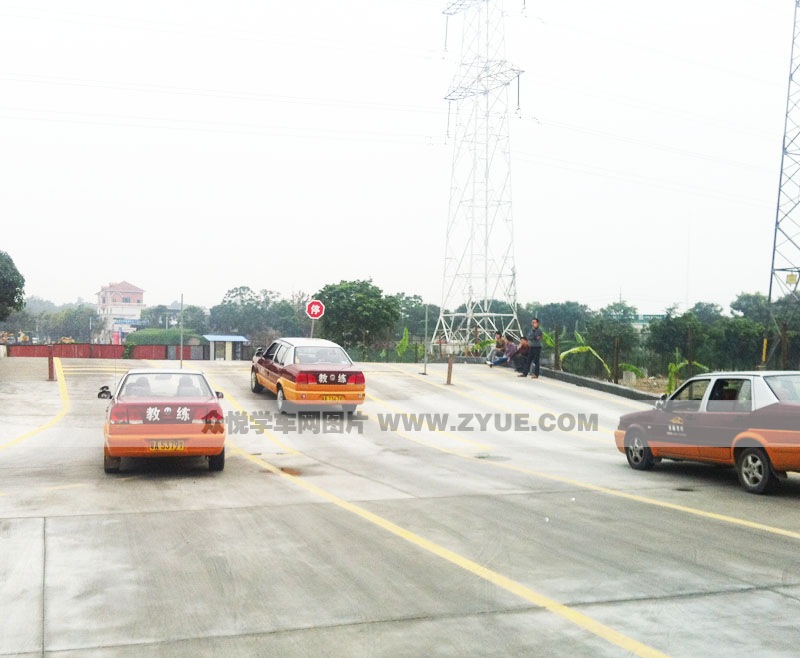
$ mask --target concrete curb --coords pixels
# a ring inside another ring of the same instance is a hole
[[[557,371],[547,368],[541,368],[540,373],[541,375],[572,384],[606,392],[623,397],[636,400],[653,401],[657,400],[661,396],[637,390],[620,385],[581,376],[561,371]]]

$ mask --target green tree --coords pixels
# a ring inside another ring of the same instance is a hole
[[[404,329],[408,329],[410,341],[423,342],[425,339],[426,311],[428,316],[428,333],[432,334],[439,316],[440,307],[432,304],[426,304],[419,295],[407,295],[403,293],[396,294],[400,315],[398,321],[394,327],[393,334],[396,339],[401,339]]]
[[[142,310],[140,317],[143,328],[160,328],[165,329],[169,328],[169,320],[175,317],[176,312],[169,309],[164,305],[157,305],[155,306],[146,308]]]
[[[183,308],[183,327],[185,331],[192,332],[201,335],[208,332],[208,318],[205,310],[199,306],[193,305],[189,305]]]
[[[310,321],[305,313],[306,300],[294,304],[291,300],[281,299],[272,304],[269,309],[267,320],[268,329],[273,330],[277,335],[286,336],[299,336],[308,335],[310,328]]]
[[[767,296],[762,293],[743,293],[739,294],[736,298],[730,305],[731,310],[733,315],[739,317],[746,317],[767,327],[773,324],[771,308]]]
[[[267,328],[267,312],[277,294],[263,289],[259,294],[246,286],[241,286],[227,291],[221,303],[210,309],[209,323],[211,330],[223,333],[241,334],[246,336],[250,336]]]
[[[633,321],[638,317],[637,308],[620,301],[611,304],[592,314],[586,321],[586,334],[587,342],[609,363],[613,363],[614,354],[618,343],[620,361],[625,362],[634,361],[633,356],[639,345],[640,335],[633,325]]]
[[[558,328],[562,337],[573,336],[575,331],[582,332],[586,327],[586,321],[590,318],[592,313],[588,306],[574,301],[561,302],[544,304],[534,303],[525,305],[524,312],[520,312],[520,321],[525,332],[530,325],[530,321],[535,317],[539,318],[541,326],[551,332]]]
[[[697,302],[688,312],[693,314],[702,325],[712,325],[722,319],[723,319],[723,309],[718,304],[703,302]]]
[[[22,310],[25,304],[24,291],[25,280],[16,267],[10,256],[4,251],[0,251],[0,320],[5,320],[14,311],[18,311]]]
[[[326,310],[321,322],[321,335],[337,342],[348,348],[358,345],[369,346],[382,343],[386,345],[391,329],[400,316],[399,302],[395,296],[384,296],[382,290],[373,284],[371,280],[343,281],[337,284],[328,284],[314,296],[325,304]]]
[[[100,326],[100,320],[96,313],[96,307],[86,304],[78,306],[65,306],[60,310],[50,315],[48,331],[51,337],[56,341],[61,337],[70,337],[79,342],[90,342],[92,331]]]

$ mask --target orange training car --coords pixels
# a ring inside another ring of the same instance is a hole
[[[223,394],[213,391],[203,373],[189,370],[136,369],[129,371],[123,376],[109,402],[104,425],[105,442],[104,451],[104,468],[107,473],[119,472],[122,457],[164,457],[207,456],[210,470],[219,471],[224,469],[226,429],[220,399]],[[102,388],[98,397],[108,397],[108,387]]]
[[[279,413],[287,413],[295,408],[316,409],[339,405],[347,413],[354,412],[357,405],[363,403],[365,396],[365,380],[363,372],[355,365],[342,347],[330,340],[307,338],[280,338],[265,348],[257,349],[251,365],[251,391],[259,393],[266,389],[275,394]]]

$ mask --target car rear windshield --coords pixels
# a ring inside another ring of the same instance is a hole
[[[204,377],[200,374],[174,373],[135,373],[127,376],[121,387],[120,398],[130,399],[135,398],[205,398],[212,397],[212,392]]]
[[[351,365],[352,362],[344,350],[339,347],[297,347],[295,350],[295,363],[306,364],[316,364]]]

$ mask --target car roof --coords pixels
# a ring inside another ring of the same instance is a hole
[[[716,371],[694,374],[692,379],[700,377],[717,376],[725,376],[729,377],[744,376],[760,376],[758,377],[777,375],[800,375],[800,371],[794,370],[749,370],[747,371]]]
[[[336,343],[326,339],[311,338],[305,337],[282,337],[275,340],[284,342],[292,346],[317,347],[341,347]]]
[[[161,368],[137,368],[128,370],[125,374],[128,375],[164,374],[186,374],[204,375],[203,371],[192,369],[183,369],[173,368],[169,369]]]

